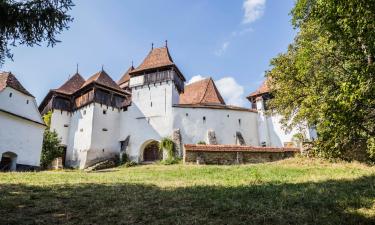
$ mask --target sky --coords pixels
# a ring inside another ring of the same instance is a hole
[[[36,98],[39,104],[50,89],[59,88],[76,70],[77,64],[81,75],[86,79],[103,68],[117,82],[134,60],[134,65],[138,66],[151,49],[151,42],[156,47],[164,46],[166,39],[172,57],[174,61],[190,83],[206,77],[212,77],[217,85],[227,104],[249,107],[245,97],[262,83],[265,71],[270,70],[270,60],[278,54],[286,51],[288,46],[293,40],[296,33],[290,22],[291,18],[289,13],[293,6],[295,0],[147,0],[73,0],[75,5],[69,13],[74,19],[69,28],[56,37],[62,42],[53,47],[47,47],[45,43],[32,47],[19,46],[10,48],[14,56],[13,60],[7,59],[0,70],[11,71]]]

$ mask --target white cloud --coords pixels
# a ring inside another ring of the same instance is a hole
[[[243,4],[243,9],[244,7],[245,12],[244,16],[243,21],[244,24],[248,24],[253,22],[260,18],[263,15],[266,2],[266,0],[245,0]]]
[[[224,41],[226,42],[222,43],[221,47],[217,50],[215,51],[215,55],[220,56],[224,54],[228,47],[230,43],[229,41]]]
[[[227,105],[244,106],[246,102],[245,100],[246,100],[244,96],[244,87],[237,83],[235,79],[232,77],[225,77],[215,81],[215,83],[220,92],[222,96],[225,100]]]
[[[186,83],[189,84],[202,80],[206,78],[207,77],[205,77],[201,75],[198,75],[194,76]]]

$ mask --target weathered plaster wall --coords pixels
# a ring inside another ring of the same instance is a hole
[[[56,131],[56,132],[61,140],[61,144],[67,146],[68,144],[68,139],[70,127],[71,117],[71,113],[66,111],[56,110],[54,110],[51,117],[51,121],[50,130],[52,131]]]
[[[121,113],[120,140],[125,140],[130,134],[130,140],[126,151],[132,160],[137,161],[142,161],[142,150],[146,143],[152,140],[159,141],[161,138],[172,135],[172,105],[178,101],[178,93],[173,83],[171,82],[163,82],[152,85],[133,88],[132,91],[132,103],[128,110]]]
[[[69,131],[67,151],[66,160],[67,165],[74,167],[84,168],[86,162],[86,158],[87,152],[91,147],[92,133],[93,126],[94,108],[94,103],[84,107],[72,113],[70,126]]]
[[[12,113],[38,122],[43,123],[43,121],[38,110],[37,104],[35,98],[32,97],[24,94],[12,88],[8,87],[7,87],[2,91],[0,93],[0,109],[7,111]],[[11,97],[10,98],[10,93],[12,93]]]
[[[237,144],[236,132],[241,132],[242,135],[247,145],[259,145],[258,137],[257,118],[257,113],[248,111],[243,111],[223,109],[195,108],[185,108],[173,107],[173,129],[180,129],[183,143],[188,144],[195,144],[202,140],[208,143],[207,136],[208,129],[215,131],[216,139],[218,144]],[[202,118],[205,117],[205,120]]]
[[[0,157],[5,152],[12,152],[17,154],[17,159],[16,163],[19,164],[34,166],[40,166],[40,156],[42,148],[43,134],[45,127],[42,125],[13,116],[6,113],[0,112],[0,122],[1,126],[0,133]]]
[[[119,131],[120,125],[120,119],[121,111],[112,107],[107,107],[106,105],[102,105],[95,103],[94,106],[93,118],[92,137],[90,149],[87,156],[86,166],[90,166],[94,163],[104,159],[112,158],[119,154],[120,150],[120,135]]]

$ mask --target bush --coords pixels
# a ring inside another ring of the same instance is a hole
[[[159,144],[159,151],[163,152],[165,149],[167,154],[167,159],[165,160],[174,160],[175,158],[174,147],[174,143],[170,138],[166,137],[162,139]]]
[[[201,145],[206,145],[206,142],[204,141],[200,141],[196,144]]]
[[[42,169],[46,169],[52,162],[55,158],[62,157],[63,155],[63,148],[60,147],[61,142],[56,132],[54,131],[51,132],[49,129],[46,129],[44,133],[43,145],[42,147],[41,160],[40,164],[42,168]]]

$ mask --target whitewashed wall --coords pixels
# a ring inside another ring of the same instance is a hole
[[[58,135],[61,140],[61,144],[67,146],[68,144],[68,140],[70,125],[71,117],[71,113],[66,111],[58,110],[54,110],[51,117],[51,121],[50,130],[52,131],[56,131]]]
[[[66,159],[68,165],[70,166],[84,168],[86,161],[87,151],[91,148],[92,132],[93,127],[94,107],[94,103],[84,107],[72,113],[70,126],[69,129],[68,142]]]
[[[121,111],[117,109],[96,103],[95,102],[94,107],[92,135],[91,146],[88,152],[87,158],[86,165],[89,165],[93,162],[95,162],[99,159],[106,159],[114,156],[119,154],[120,150],[120,136],[119,132],[120,124],[120,119]]]
[[[135,161],[139,161],[142,160],[142,150],[145,144],[151,140],[159,140],[164,137],[172,135],[172,105],[178,102],[178,93],[173,83],[171,82],[163,82],[162,84],[158,83],[158,84],[134,88],[132,90],[132,104],[127,111],[123,112],[121,117],[120,140],[125,140],[128,135],[130,135],[130,141],[127,150],[128,155]]]
[[[43,121],[38,110],[37,104],[35,98],[32,97],[24,94],[12,88],[8,87],[7,87],[2,91],[0,93],[0,109],[7,111],[38,122],[43,123]],[[10,93],[12,93],[12,95],[10,98]]]
[[[258,117],[258,126],[259,140],[260,144],[265,141],[267,146],[278,147],[284,147],[285,142],[291,142],[295,141],[294,136],[299,133],[303,133],[307,139],[311,139],[316,138],[316,133],[314,129],[309,129],[306,125],[302,124],[297,127],[295,127],[291,130],[286,131],[280,122],[282,118],[281,116],[276,114],[270,115],[265,115],[264,105],[264,101],[260,98],[256,102],[259,116]]]
[[[224,109],[194,108],[185,108],[173,107],[173,129],[180,129],[183,143],[186,144],[195,144],[202,140],[208,143],[207,136],[208,130],[214,130],[218,144],[236,144],[237,139],[235,133],[240,131],[247,145],[259,146],[257,123],[257,113],[253,112]],[[205,117],[205,122],[203,119]]]
[[[43,138],[44,126],[15,116],[10,115],[6,113],[0,112],[0,122],[1,126],[0,133],[0,157],[5,152],[9,151],[17,154],[17,159],[16,163],[19,164],[34,166],[40,166],[40,158],[42,147]]]

